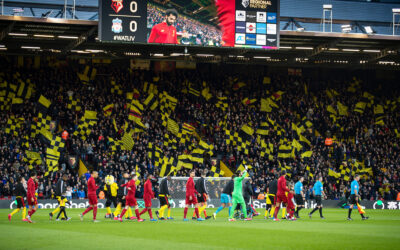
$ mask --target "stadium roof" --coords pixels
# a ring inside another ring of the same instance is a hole
[[[167,45],[127,44],[103,43],[97,40],[97,21],[60,19],[56,18],[39,18],[12,16],[0,16],[0,53],[17,54],[57,53],[87,55],[95,53],[100,57],[119,57],[130,56],[163,60],[169,59],[180,60],[191,60],[211,62],[266,63],[303,64],[344,64],[359,65],[363,67],[374,65],[390,65],[400,67],[400,36],[356,34],[312,32],[281,31],[280,42],[280,50],[276,51],[268,50],[188,46],[186,51],[184,46]]]

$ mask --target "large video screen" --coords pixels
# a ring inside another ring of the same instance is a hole
[[[121,42],[167,44],[202,46],[231,47],[273,49],[279,49],[279,0],[179,0],[161,1],[125,0],[99,0],[99,40],[106,42]]]

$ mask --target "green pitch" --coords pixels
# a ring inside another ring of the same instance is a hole
[[[10,223],[7,219],[7,214],[12,210],[0,209],[0,249],[138,249],[146,247],[152,249],[220,249],[225,248],[282,249],[397,249],[400,245],[400,210],[366,210],[370,220],[362,221],[356,209],[352,215],[354,221],[346,221],[347,210],[341,209],[324,209],[325,220],[320,219],[317,211],[311,220],[307,215],[310,210],[301,210],[302,219],[295,221],[284,221],[276,222],[263,219],[264,211],[260,209],[261,215],[249,222],[240,221],[228,222],[228,214],[226,209],[219,213],[216,222],[212,219],[204,222],[191,221],[186,223],[182,221],[183,209],[172,209],[173,221],[162,221],[154,222],[146,221],[142,223],[126,221],[121,222],[104,219],[105,209],[100,209],[98,214],[99,224],[91,222],[92,212],[85,216],[85,222],[80,222],[78,214],[84,210],[71,209],[67,210],[68,215],[72,217],[72,221],[49,221],[48,214],[50,210],[40,210],[32,217],[36,224],[30,224],[21,221],[21,213],[17,213]],[[210,215],[215,210],[207,209]],[[192,215],[193,209],[190,209],[188,214]],[[148,213],[143,218],[148,219]]]

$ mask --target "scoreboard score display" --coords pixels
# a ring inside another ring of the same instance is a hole
[[[149,43],[157,43],[200,46],[256,48],[267,49],[279,49],[279,0],[217,0],[209,5],[200,7],[200,9],[207,7],[208,11],[206,20],[216,20],[215,22],[199,21],[199,16],[202,12],[183,13],[178,9],[163,6],[153,0],[99,0],[99,40],[106,42]],[[210,13],[218,13],[213,17],[209,18]]]
[[[147,1],[139,0],[134,0],[130,1],[124,0],[99,0],[99,39],[102,41],[117,41],[145,43],[146,41]]]

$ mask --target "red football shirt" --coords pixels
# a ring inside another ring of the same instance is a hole
[[[36,185],[35,180],[34,182],[33,178],[29,178],[29,179],[27,183],[27,197],[28,199],[33,198],[35,197]]]
[[[136,185],[134,180],[131,180],[127,183],[120,186],[125,187],[127,187],[128,191],[127,197],[129,198],[133,198],[135,197],[136,189]]]
[[[96,190],[100,187],[96,186],[95,179],[92,177],[90,177],[88,181],[88,196],[91,195],[96,195]]]
[[[281,176],[278,180],[278,186],[277,195],[285,195],[285,192],[289,192],[289,190],[286,186],[286,181],[285,176]]]
[[[154,43],[173,44],[178,44],[176,28],[172,25],[168,25],[165,21],[161,23],[153,26],[148,41],[148,43]]]
[[[186,196],[195,196],[195,195],[197,192],[195,188],[195,184],[194,183],[193,178],[189,177],[189,178],[186,185]]]
[[[152,185],[151,180],[147,180],[144,185],[144,198],[154,198],[154,194],[152,190]]]

